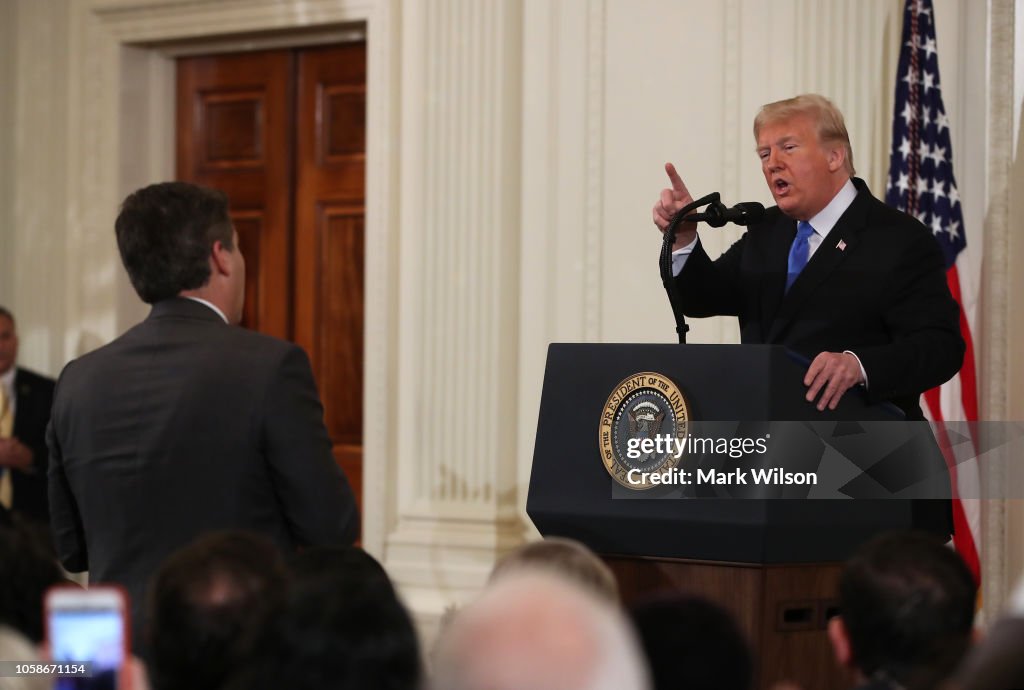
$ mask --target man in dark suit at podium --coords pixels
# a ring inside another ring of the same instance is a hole
[[[285,551],[316,544],[348,545],[358,536],[358,517],[353,493],[334,459],[308,357],[297,345],[238,327],[244,302],[245,265],[223,193],[184,183],[165,183],[142,188],[125,199],[116,222],[117,245],[134,288],[153,307],[147,319],[104,347],[68,364],[58,381],[48,439],[51,458],[49,476],[52,528],[59,556],[68,571],[89,570],[91,581],[121,583],[131,595],[136,643],[140,638],[147,580],[167,555],[213,529],[242,529],[266,534]]]
[[[942,252],[931,232],[920,221],[877,200],[855,174],[852,151],[842,114],[829,100],[817,95],[805,95],[765,105],[754,120],[754,132],[764,177],[777,204],[718,259],[711,261],[697,236],[696,223],[680,224],[673,250],[674,289],[685,316],[735,315],[739,319],[742,343],[782,344],[812,360],[804,381],[807,401],[817,401],[817,409],[834,409],[846,390],[864,385],[869,401],[889,401],[900,407],[909,419],[923,419],[918,400],[921,393],[950,379],[961,367],[965,347],[959,331],[959,309],[947,287]],[[675,212],[693,201],[672,163],[665,165],[672,187],[663,191],[653,210],[654,222],[663,232]]]

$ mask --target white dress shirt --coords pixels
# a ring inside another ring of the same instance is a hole
[[[224,313],[214,304],[204,299],[192,296],[185,296],[185,298],[202,304],[208,307],[212,310],[226,323],[230,323]]]
[[[2,386],[10,407],[12,421],[16,413],[17,399],[15,394],[14,381],[16,374],[16,363],[9,368],[9,370],[0,376],[0,386]]]

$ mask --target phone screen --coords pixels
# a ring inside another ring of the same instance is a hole
[[[55,664],[92,662],[92,677],[64,677],[56,678],[55,690],[115,690],[118,686],[118,675],[124,664],[125,644],[123,615],[119,610],[87,607],[79,608],[63,607],[49,610],[50,651],[52,660]]]

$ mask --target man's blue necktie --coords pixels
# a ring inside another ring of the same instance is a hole
[[[807,221],[798,221],[797,234],[791,246],[788,259],[788,267],[785,291],[787,293],[797,277],[807,264],[810,252],[809,239],[814,232],[814,228]]]

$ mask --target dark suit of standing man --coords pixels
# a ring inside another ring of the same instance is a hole
[[[834,408],[848,389],[863,384],[871,401],[889,401],[900,407],[909,419],[920,419],[919,394],[952,378],[963,363],[964,345],[959,328],[959,308],[947,288],[942,251],[929,230],[916,219],[878,201],[854,174],[851,146],[842,115],[829,100],[817,95],[805,95],[764,106],[753,125],[762,171],[777,205],[714,262],[699,244],[695,223],[682,223],[675,244],[675,291],[685,316],[735,315],[739,318],[742,343],[782,344],[813,360],[804,380],[807,401],[817,401],[817,409]],[[693,200],[673,166],[665,166],[673,186],[663,191],[653,213],[656,225],[663,231],[674,213]],[[814,231],[809,237],[809,261],[789,280],[790,258],[796,243],[798,221],[809,222]]]
[[[965,346],[959,330],[959,308],[948,289],[941,249],[929,230],[916,219],[878,201],[855,175],[849,137],[841,112],[826,98],[811,93],[764,106],[755,119],[754,132],[763,173],[776,204],[718,259],[711,261],[698,240],[695,223],[681,223],[674,248],[674,297],[686,316],[737,315],[743,343],[784,345],[812,360],[803,380],[807,401],[816,404],[817,410],[834,409],[848,389],[862,385],[870,402],[888,401],[900,407],[909,420],[923,419],[918,400],[923,392],[952,378],[962,365]],[[652,212],[656,224],[663,232],[675,213],[693,200],[672,164],[665,165],[673,188],[663,190]],[[925,501],[914,505],[916,525],[952,533],[949,501]],[[797,261],[801,241],[797,228],[809,225],[803,262]],[[945,467],[936,467],[935,475],[944,475]]]
[[[9,310],[0,306],[0,384],[3,388],[0,398],[0,405],[10,405],[13,419],[10,437],[0,439],[0,486],[6,481],[10,490],[11,507],[0,505],[0,514],[8,510],[38,523],[48,523],[47,480],[48,456],[45,439],[45,430],[50,417],[54,386],[53,380],[17,366],[18,340],[15,319]],[[0,488],[0,498],[5,490]]]
[[[125,199],[115,225],[120,254],[136,292],[153,307],[148,318],[111,343],[68,364],[58,381],[49,436],[51,459],[49,482],[53,532],[60,559],[70,571],[90,570],[91,581],[120,583],[130,593],[137,644],[148,579],[167,555],[206,532],[221,529],[247,529],[266,534],[287,552],[306,545],[348,545],[358,536],[358,514],[350,486],[334,460],[310,366],[304,351],[294,344],[240,328],[246,268],[228,212],[227,199],[219,192],[183,183],[163,183],[140,189]]]

